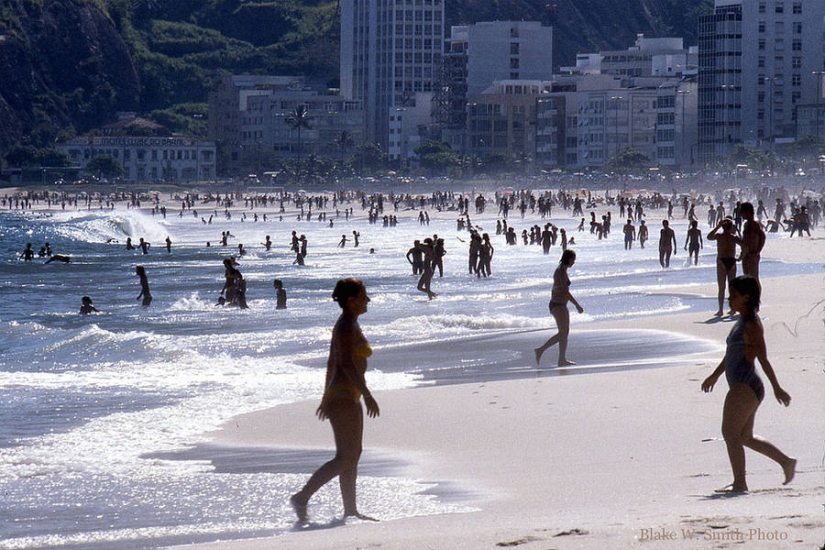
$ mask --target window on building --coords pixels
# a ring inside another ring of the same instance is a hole
[[[802,14],[802,2],[794,2],[792,8],[792,13],[795,14]]]
[[[519,58],[510,58],[510,68],[513,69],[518,69],[519,67]]]
[[[802,22],[794,22],[793,25],[793,33],[796,34],[802,34]]]
[[[517,55],[519,54],[519,50],[520,44],[517,42],[513,42],[511,43],[510,44],[510,54],[513,55]]]
[[[764,2],[759,2],[758,7],[758,13],[766,13],[766,3]]]
[[[759,51],[763,51],[766,50],[766,40],[764,39],[759,39],[758,42],[758,49]]]
[[[765,33],[766,31],[766,22],[764,21],[759,21],[758,26],[758,32],[761,33]]]
[[[800,39],[794,39],[792,42],[792,51],[802,51],[802,40]]]
[[[765,66],[765,57],[763,56],[759,56],[758,61],[758,67],[760,68],[764,68]]]
[[[802,82],[801,75],[799,74],[793,74],[791,80],[791,85],[794,87],[800,87]]]
[[[782,39],[776,39],[774,42],[774,50],[777,51],[784,51],[784,40]]]
[[[784,22],[780,21],[776,22],[775,23],[775,28],[774,30],[776,35],[780,35],[784,34]]]
[[[777,1],[775,5],[775,13],[779,14],[784,13],[784,2],[778,1]]]

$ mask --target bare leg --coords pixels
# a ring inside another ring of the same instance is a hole
[[[569,312],[566,306],[556,306],[549,309],[556,322],[558,333],[551,337],[541,346],[534,350],[537,364],[539,364],[542,354],[550,347],[558,343],[559,345],[559,353],[558,366],[562,366],[574,364],[566,359],[566,353],[569,330]]]
[[[722,433],[725,440],[733,474],[733,483],[731,487],[733,492],[744,492],[748,490],[746,479],[746,460],[743,440],[749,432],[748,425],[752,427],[754,416],[759,404],[758,400],[749,386],[740,383],[733,386],[729,391],[726,397],[723,409]]]
[[[334,433],[336,448],[336,454],[334,458],[323,465],[313,474],[302,490],[292,496],[290,500],[300,521],[307,521],[306,507],[309,500],[314,493],[336,476],[338,476],[344,503],[344,511],[346,516],[358,515],[356,503],[356,491],[357,465],[362,449],[363,421],[363,412],[359,403],[346,399],[336,399],[330,402],[328,414]]]
[[[723,419],[722,430],[726,443],[734,477],[732,491],[747,491],[744,447],[748,447],[772,459],[782,467],[785,478],[783,484],[789,484],[795,474],[796,460],[786,455],[770,442],[758,436],[753,436],[753,428],[755,417],[759,402],[753,391],[749,386],[739,383],[731,388],[726,398],[723,413]]]

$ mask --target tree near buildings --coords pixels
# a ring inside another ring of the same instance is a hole
[[[356,168],[359,175],[376,172],[384,168],[386,164],[386,154],[378,144],[370,143],[366,143],[356,147],[353,157],[353,164]]]
[[[99,155],[92,158],[86,165],[85,170],[90,173],[102,178],[106,178],[110,179],[122,177],[125,172],[123,167],[117,159],[110,155]]]
[[[353,137],[351,133],[345,130],[343,131],[336,137],[335,142],[336,147],[338,147],[341,152],[341,165],[343,165],[345,161],[345,155],[348,150],[354,145],[354,141]]]
[[[458,158],[447,143],[434,140],[427,140],[422,144],[414,149],[415,154],[419,157],[421,166],[432,172],[437,172],[441,173],[458,164]]]
[[[294,108],[286,118],[285,121],[292,129],[297,131],[298,144],[299,150],[299,160],[303,155],[303,144],[301,138],[301,133],[302,129],[311,129],[311,122],[313,118],[310,115],[309,110],[306,104],[299,104]]]

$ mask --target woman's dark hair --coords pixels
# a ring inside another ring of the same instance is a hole
[[[564,251],[560,259],[560,263],[566,266],[572,258],[574,261],[576,258],[576,254],[574,250],[569,249]]]
[[[748,296],[748,306],[755,311],[759,309],[761,297],[761,289],[758,282],[754,277],[747,275],[742,275],[733,279],[730,283],[730,287],[736,290],[739,294]]]
[[[339,305],[343,310],[349,298],[357,296],[361,290],[365,288],[364,284],[359,278],[349,277],[351,278],[342,279],[337,282],[333,292],[332,297]]]

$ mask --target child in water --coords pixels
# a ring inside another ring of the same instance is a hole
[[[82,296],[82,304],[79,313],[83,315],[87,315],[94,312],[99,314],[99,310],[93,305],[92,299],[88,296]]]

